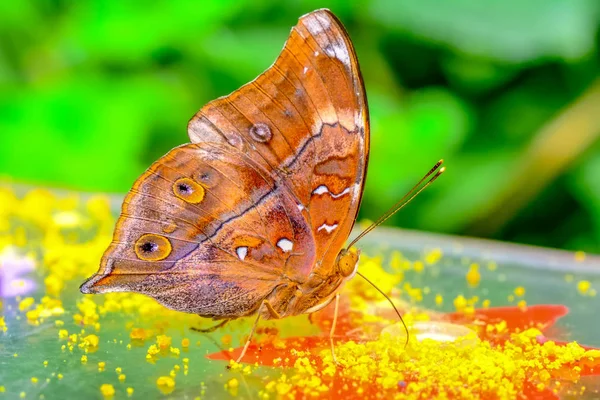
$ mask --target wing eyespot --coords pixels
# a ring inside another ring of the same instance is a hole
[[[144,234],[135,242],[135,252],[138,258],[144,261],[160,261],[168,257],[172,251],[172,246],[170,242],[166,237],[154,234]]]
[[[272,134],[271,130],[267,124],[261,123],[256,123],[250,128],[249,132],[251,137],[256,141],[262,143],[266,143],[272,138]]]
[[[201,202],[205,196],[205,191],[204,187],[196,182],[192,179],[185,177],[176,180],[173,185],[173,192],[175,196],[188,203],[196,204]]]

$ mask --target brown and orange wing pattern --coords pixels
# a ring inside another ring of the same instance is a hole
[[[367,164],[369,139],[366,99],[355,54],[347,35],[335,17],[327,11],[320,10],[300,18],[276,63],[255,80],[230,95],[208,103],[189,123],[189,135],[192,143],[174,149],[151,166],[136,182],[124,201],[112,243],[103,257],[99,271],[81,286],[84,293],[132,291],[150,295],[171,308],[216,318],[236,318],[255,312],[263,300],[274,294],[282,301],[276,305],[288,314],[299,313],[304,309],[288,309],[284,301],[290,300],[298,285],[307,282],[311,273],[327,277],[353,225],[359,206]]]
[[[217,318],[233,318],[253,313],[268,294],[284,283],[283,276],[302,280],[309,272],[308,266],[314,261],[314,244],[312,236],[293,198],[247,156],[233,148],[210,143],[184,145],[173,150],[153,164],[135,184],[124,201],[112,243],[102,259],[100,270],[81,287],[83,293],[99,293],[115,291],[132,291],[149,295],[171,308]],[[294,251],[294,247],[304,249],[300,255]]]
[[[352,229],[360,203],[368,160],[369,138],[368,109],[358,62],[349,37],[335,16],[326,10],[319,10],[302,17],[292,30],[289,38],[276,62],[255,80],[229,95],[211,102],[201,109],[190,122],[188,128],[191,141],[196,143],[211,142],[226,143],[247,154],[279,183],[292,192],[315,237],[317,262],[316,267],[330,268]]]

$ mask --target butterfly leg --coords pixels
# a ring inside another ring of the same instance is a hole
[[[203,329],[194,327],[191,327],[190,329],[197,332],[206,333],[214,332],[216,330],[222,327],[230,321],[230,319],[226,319],[222,321],[214,326],[207,328]]]
[[[258,310],[256,319],[254,323],[249,336],[239,356],[236,361],[239,363],[244,356],[251,342],[251,340],[254,334],[262,312],[264,306],[269,311],[274,319],[280,319],[281,317],[279,313],[272,307],[268,300],[264,300]]]
[[[336,365],[339,364],[336,358],[334,344],[333,339],[337,322],[339,305],[339,293],[337,293],[335,297],[335,300],[334,315],[330,331],[329,337],[330,341],[331,351],[333,361]]]

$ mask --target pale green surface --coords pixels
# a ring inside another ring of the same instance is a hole
[[[72,354],[60,350],[60,344],[52,317],[39,327],[32,327],[23,319],[15,321],[16,302],[12,299],[6,299],[4,311],[9,328],[8,333],[0,336],[0,385],[6,385],[7,391],[3,396],[8,399],[18,398],[19,392],[25,391],[27,399],[36,399],[43,394],[46,399],[85,398],[101,398],[99,388],[102,383],[112,383],[118,392],[116,398],[125,398],[125,387],[131,386],[135,388],[134,398],[151,398],[162,397],[155,384],[159,376],[168,374],[175,364],[182,366],[182,357],[190,358],[189,376],[178,373],[176,389],[168,398],[193,398],[200,394],[200,382],[206,383],[206,399],[230,397],[224,389],[223,384],[234,376],[240,380],[239,398],[257,398],[257,392],[265,386],[260,376],[277,373],[265,367],[248,377],[242,377],[239,373],[227,371],[224,362],[212,362],[205,359],[205,354],[218,350],[216,343],[224,333],[233,333],[234,345],[248,330],[248,321],[233,323],[223,331],[208,336],[192,333],[185,329],[168,329],[167,334],[173,337],[173,343],[178,346],[182,337],[189,337],[193,343],[188,353],[182,353],[181,358],[163,357],[154,365],[143,360],[150,340],[144,346],[125,349],[130,337],[124,327],[126,323],[132,320],[132,316],[111,314],[101,319],[102,328],[99,334],[101,341],[98,352],[88,354],[88,364],[82,365],[80,361],[81,351],[77,348]],[[481,241],[380,228],[365,238],[361,245],[366,254],[389,254],[393,250],[400,250],[408,259],[417,259],[425,249],[441,248],[445,254],[437,266],[425,268],[425,274],[407,273],[405,278],[416,287],[430,286],[432,294],[426,297],[425,304],[433,306],[435,293],[443,293],[445,300],[443,310],[452,310],[452,298],[461,293],[468,297],[476,294],[492,300],[492,305],[507,305],[507,296],[518,286],[525,286],[528,304],[544,303],[565,304],[571,308],[571,313],[558,324],[559,339],[574,340],[590,345],[600,346],[600,323],[596,315],[600,307],[600,297],[582,297],[576,290],[576,280],[588,279],[596,289],[600,289],[600,273],[598,258],[589,257],[583,262],[575,262],[573,253]],[[63,299],[67,314],[61,317],[70,333],[79,331],[72,322],[75,300],[79,295],[74,285],[65,292]],[[481,263],[482,281],[478,289],[466,289],[465,275],[471,262]],[[276,323],[285,335],[298,334],[297,326],[309,326],[305,316]],[[125,384],[118,382],[115,367],[122,367],[127,377]],[[494,273],[484,267],[489,260],[495,260],[499,267]],[[99,374],[97,367],[98,361],[107,361],[106,370]],[[590,390],[600,385],[596,377],[586,383]],[[575,283],[566,283],[564,277],[566,273],[575,275]],[[34,376],[41,381],[34,386],[29,379]],[[59,381],[53,373],[62,373],[65,377]],[[42,364],[45,359],[50,362],[45,369]],[[201,341],[201,347],[195,345],[196,339]],[[361,270],[365,275],[369,276],[369,270]]]

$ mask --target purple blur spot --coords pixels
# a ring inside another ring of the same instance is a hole
[[[35,269],[35,264],[33,260],[17,254],[16,252],[8,250],[3,253],[0,257],[0,298],[6,298],[24,295],[29,293],[35,290],[37,285],[34,280],[22,277]]]

